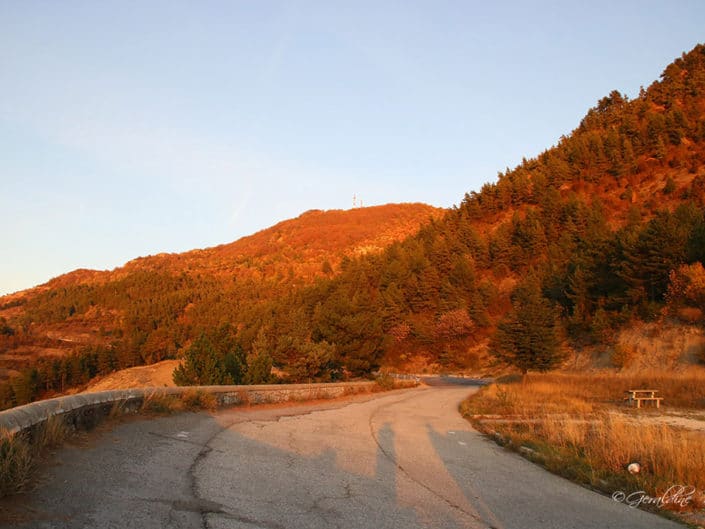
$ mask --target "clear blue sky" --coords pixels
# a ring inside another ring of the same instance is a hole
[[[0,0],[0,294],[36,285],[77,267],[111,269],[137,256],[223,244],[310,209],[350,208],[354,193],[368,205],[416,200],[447,208],[524,157],[533,157],[571,131],[595,102],[615,88],[631,97],[658,77],[667,64],[705,38],[705,2],[697,0],[590,2],[356,1],[64,1]]]

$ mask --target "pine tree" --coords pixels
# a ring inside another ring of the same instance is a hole
[[[244,384],[264,384],[271,383],[273,379],[271,372],[273,363],[270,351],[271,345],[264,327],[261,327],[252,346],[252,352],[248,355],[247,362],[247,369],[244,378]]]
[[[542,295],[537,280],[531,278],[516,289],[512,301],[512,310],[499,324],[490,345],[490,351],[498,359],[520,369],[523,374],[531,370],[546,371],[557,367],[564,358],[564,353],[561,348],[558,331],[557,316],[553,306]]]
[[[637,237],[623,247],[625,258],[619,271],[619,275],[629,287],[631,302],[637,302],[644,298],[650,301],[662,301],[668,285],[670,271],[687,261],[689,241],[702,213],[692,204],[685,204],[678,207],[674,213],[666,211],[659,213],[640,230]]]
[[[317,343],[309,341],[298,345],[300,357],[293,364],[291,370],[291,374],[295,380],[303,382],[309,382],[313,380],[321,382],[326,382],[339,377],[339,370],[335,360],[335,347],[327,342],[323,341]]]
[[[243,364],[243,353],[239,345],[235,340],[233,335],[229,334],[226,327],[222,327],[211,334],[202,333],[187,350],[185,354],[184,362],[174,370],[173,376],[174,382],[178,385],[219,385],[238,384],[242,382]]]

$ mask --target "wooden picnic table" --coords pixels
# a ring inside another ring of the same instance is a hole
[[[624,399],[631,405],[636,404],[637,409],[641,407],[642,402],[651,402],[655,403],[657,409],[660,408],[660,404],[664,397],[657,397],[658,390],[648,389],[631,389],[626,391],[627,395]]]

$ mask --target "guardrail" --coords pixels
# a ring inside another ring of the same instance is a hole
[[[68,424],[77,429],[91,428],[118,405],[125,410],[138,410],[146,398],[156,395],[182,395],[187,392],[200,391],[212,394],[216,397],[219,406],[266,403],[333,398],[348,394],[374,391],[377,386],[376,382],[370,381],[357,382],[284,385],[218,386],[193,386],[162,388],[146,388],[122,390],[113,390],[59,397],[35,402],[0,412],[0,428],[10,433],[15,433],[33,428],[45,422],[51,417],[59,416]]]

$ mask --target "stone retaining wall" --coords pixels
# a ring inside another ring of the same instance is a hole
[[[155,395],[181,395],[188,391],[202,391],[215,395],[220,406],[228,406],[242,404],[254,404],[334,398],[348,394],[370,392],[379,386],[374,382],[356,382],[316,384],[227,386],[209,386],[131,389],[127,390],[116,390],[77,394],[39,401],[0,412],[0,428],[12,433],[31,429],[45,422],[51,417],[60,416],[64,422],[78,429],[92,428],[115,407],[119,406],[127,410],[137,410],[146,398]]]

